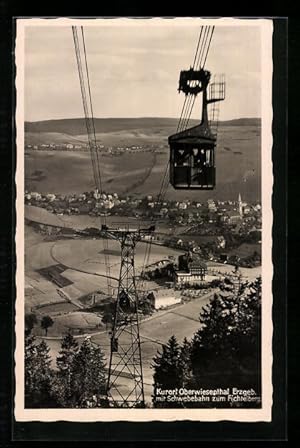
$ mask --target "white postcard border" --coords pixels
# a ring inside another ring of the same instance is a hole
[[[16,317],[15,322],[16,348],[14,356],[15,362],[15,421],[39,421],[48,422],[61,420],[77,422],[146,421],[177,421],[182,420],[215,422],[225,420],[243,422],[270,422],[272,417],[272,359],[272,335],[273,331],[272,316],[272,280],[273,276],[272,253],[272,225],[273,221],[272,204],[273,175],[272,168],[272,75],[273,71],[272,56],[272,38],[273,24],[271,19],[243,19],[231,18],[209,19],[181,18],[159,18],[139,19],[125,18],[103,19],[45,19],[17,19],[16,50],[16,88],[17,92],[16,105],[17,156],[16,183],[17,192],[16,203],[16,248],[17,256],[16,279]],[[173,26],[185,26],[189,23],[201,25],[244,26],[257,26],[261,27],[262,105],[262,131],[261,148],[262,176],[262,228],[263,232],[262,243],[262,348],[262,409],[131,409],[24,409],[24,402],[24,215],[24,39],[26,26],[69,26],[74,25],[93,26],[127,26],[134,21],[134,26],[163,26],[169,20]]]

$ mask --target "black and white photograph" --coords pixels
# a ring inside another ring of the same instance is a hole
[[[16,326],[15,374],[16,378],[15,415],[17,421],[100,421],[133,420],[270,421],[272,408],[272,182],[272,21],[268,19],[135,18],[93,19],[34,19],[17,19],[16,30],[17,215]]]

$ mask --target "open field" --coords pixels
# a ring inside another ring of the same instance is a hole
[[[60,336],[69,329],[73,330],[79,343],[84,339],[79,333],[91,333],[91,338],[93,342],[100,345],[108,362],[110,346],[109,335],[97,314],[80,310],[76,304],[80,297],[99,289],[105,291],[107,287],[106,271],[104,262],[103,241],[90,239],[82,240],[74,240],[43,241],[43,237],[27,226],[24,227],[30,238],[30,244],[27,248],[25,261],[26,271],[26,293],[25,304],[28,308],[38,306],[37,312],[39,321],[44,314],[51,315],[55,324],[49,328],[46,340],[49,347],[53,368],[61,343]],[[208,303],[213,293],[212,291],[203,296],[165,311],[156,312],[153,316],[141,322],[140,331],[143,364],[144,382],[146,401],[151,402],[153,371],[151,367],[152,359],[173,334],[181,344],[184,337],[191,339],[196,331],[200,328],[199,313]],[[63,267],[62,275],[72,283],[59,289],[71,299],[64,302],[61,296],[57,292],[57,287],[51,282],[40,275],[39,270],[54,265],[58,265],[60,271]],[[109,240],[110,263],[112,276],[118,277],[120,264],[119,249],[119,242]],[[150,263],[166,258],[171,255],[176,256],[182,252],[165,247],[153,245]],[[144,261],[145,243],[138,243],[136,253],[136,261],[137,271]],[[209,267],[225,273],[233,271],[234,267],[216,263],[209,263]],[[252,269],[241,268],[243,275],[253,279],[260,274],[260,268]],[[119,377],[120,386],[125,393],[128,388],[128,383],[126,378]],[[38,325],[34,331],[40,337],[44,337],[44,332]],[[112,284],[117,286],[117,279]]]
[[[25,224],[24,228],[25,236],[24,238],[25,250],[36,244],[41,242],[44,241],[44,236],[36,231],[35,229],[30,226],[26,224]],[[26,205],[25,208],[26,210]]]
[[[168,311],[158,312],[152,317],[141,322],[140,327],[141,346],[143,363],[143,369],[145,388],[146,401],[150,403],[151,401],[153,371],[151,368],[153,358],[161,348],[162,343],[166,343],[173,334],[181,344],[184,337],[191,339],[196,331],[200,328],[199,315],[202,308],[209,302],[210,298],[213,293],[210,293],[205,296],[182,305]],[[99,333],[92,336],[92,341],[101,347],[108,362],[109,356],[110,341],[108,333],[105,331]],[[50,352],[53,362],[53,367],[55,367],[55,360],[60,349],[60,341],[49,337],[46,341],[50,348]],[[118,384],[125,392],[127,389],[126,378],[119,377]],[[78,342],[82,342],[82,338],[78,337]],[[126,343],[126,335],[123,342]]]
[[[100,239],[96,241],[92,240],[75,240],[59,241],[52,246],[51,251],[52,256],[58,263],[62,263],[73,269],[93,274],[104,275],[106,274],[104,257],[103,252],[103,240]],[[108,240],[108,248],[112,250],[114,255],[109,255],[109,263],[111,267],[110,274],[113,277],[118,277],[120,266],[120,253],[119,242],[112,240]],[[176,256],[184,252],[162,246],[152,245],[149,263],[150,264],[163,259],[168,259],[169,256]],[[139,243],[136,248],[135,265],[137,270],[143,265],[146,246],[146,243]]]
[[[105,329],[105,325],[102,322],[100,317],[93,313],[82,312],[76,311],[66,311],[62,314],[54,313],[48,310],[47,314],[51,316],[54,322],[53,326],[49,327],[48,332],[48,337],[55,336],[60,336],[64,334],[70,330],[77,334],[80,332],[84,334],[90,331],[102,331]],[[34,329],[34,334],[40,336],[45,334],[43,329],[38,325]]]
[[[153,381],[153,370],[151,367],[153,358],[157,353],[157,351],[161,351],[161,345],[167,342],[173,334],[181,344],[184,338],[191,339],[196,331],[200,328],[199,315],[202,308],[209,302],[210,298],[213,293],[210,293],[205,296],[188,303],[179,306],[170,311],[159,313],[148,320],[141,322],[140,329],[141,344],[146,401],[151,402],[152,385]],[[91,337],[93,341],[100,345],[108,357],[109,344],[109,340],[106,333]],[[120,383],[126,392],[126,379],[121,377]],[[193,317],[191,320],[191,314]]]
[[[44,269],[57,264],[51,253],[51,249],[55,243],[54,242],[44,241],[44,237],[29,226],[25,224],[25,241],[27,241],[27,235],[29,235],[28,244],[25,253],[25,306],[26,310],[42,306],[45,313],[45,305],[50,306],[49,310],[51,310],[51,305],[59,303],[61,308],[61,302],[65,300],[65,306],[69,309],[70,305],[69,300],[74,300],[73,309],[78,309],[79,302],[76,301],[83,296],[88,294],[96,290],[107,289],[107,281],[105,277],[83,272],[75,271],[67,267],[63,272],[63,276],[69,281],[70,285],[60,288],[53,282],[43,276],[39,273],[40,269]],[[66,295],[65,299],[58,293],[59,289]]]
[[[50,304],[62,301],[62,297],[58,294],[58,287],[52,282],[42,277],[38,271],[43,268],[60,264],[64,266],[63,276],[71,283],[61,289],[69,299],[75,301],[86,295],[98,290],[107,291],[106,267],[105,265],[103,240],[99,239],[95,240],[91,239],[77,240],[72,239],[53,241],[43,241],[41,236],[26,225],[26,236],[29,230],[31,242],[26,251],[25,257],[26,275],[26,306],[33,306]],[[119,275],[120,263],[120,251],[119,242],[112,240],[108,240],[110,275],[115,279],[111,280],[113,287],[117,285],[117,279]],[[149,264],[172,256],[176,257],[183,252],[162,246],[152,245]],[[138,243],[136,250],[136,271],[143,265],[146,243]],[[240,268],[246,278],[254,278],[262,273],[260,268]],[[233,266],[215,263],[208,263],[211,267],[225,273],[234,270]]]
[[[244,258],[253,255],[254,250],[255,251],[259,254],[261,255],[261,244],[257,243],[250,244],[246,243],[243,243],[238,247],[234,249],[233,249],[227,254],[230,256],[235,255],[241,257],[239,258]]]
[[[94,118],[95,130],[97,134],[113,134],[121,132],[126,132],[135,134],[140,133],[147,135],[168,135],[175,132],[177,126],[178,120],[173,118],[151,117],[143,117],[139,118]],[[30,133],[43,135],[45,133],[55,133],[66,134],[71,136],[86,135],[85,119],[81,118],[76,119],[69,119],[49,120],[37,122],[25,122],[25,130],[26,134]],[[191,125],[196,124],[196,120],[190,120]],[[30,144],[30,139],[27,143]]]
[[[25,183],[26,189],[43,193],[47,193],[51,192],[64,194],[77,193],[93,190],[94,186],[92,167],[89,152],[43,151],[25,153]],[[126,154],[116,157],[111,158],[100,156],[101,170],[101,174],[103,181],[103,187],[105,190],[120,193],[128,190],[138,182],[143,180],[148,174],[150,169],[154,166],[155,156],[153,153],[143,153],[141,154]]]
[[[45,305],[39,308],[39,312],[40,314],[44,314],[53,315],[63,313],[69,313],[78,309],[76,306],[68,302],[60,302],[52,304],[48,305]]]
[[[155,154],[147,152],[110,157],[100,156],[103,189],[110,192],[133,194],[140,197],[150,193],[154,195],[158,193],[168,160],[169,155],[167,137],[176,129],[173,122],[169,122],[165,125],[159,125],[159,121],[146,120],[143,128],[141,123],[134,125],[125,120],[106,125],[106,129],[99,134],[99,142],[108,145],[131,145],[152,144],[160,148],[161,153]],[[244,200],[249,201],[260,200],[261,194],[260,188],[261,176],[261,158],[260,125],[258,120],[251,120],[238,123],[234,121],[219,125],[218,144],[216,155],[217,177],[217,186],[215,190],[210,192],[196,192],[176,191],[169,187],[166,197],[181,200],[187,197],[196,200],[205,200],[209,198],[234,199],[240,191]],[[61,151],[27,151],[25,155],[25,184],[27,189],[45,193],[49,192],[66,194],[82,192],[93,188],[92,171],[89,152]],[[32,123],[30,136],[33,129],[51,129],[57,140],[57,134],[65,124],[54,122],[47,126]],[[76,123],[74,123],[69,135],[83,140],[85,131],[81,123],[76,132]],[[47,132],[47,140],[49,136],[49,130],[42,132]],[[62,133],[65,139],[66,130]],[[57,124],[57,130],[52,129]]]
[[[27,247],[25,255],[26,285],[26,302],[27,308],[52,304],[63,301],[58,292],[58,288],[71,300],[76,304],[80,298],[97,290],[107,292],[108,284],[106,276],[106,271],[103,240],[95,240],[91,239],[79,240],[72,239],[53,241],[43,241],[42,237],[26,225],[26,236],[28,230],[31,237],[31,246]],[[118,241],[108,240],[110,274],[115,279],[111,279],[111,285],[116,288],[120,265],[120,249]],[[63,264],[65,269],[62,274],[64,278],[71,283],[61,288],[40,274],[40,270]],[[168,258],[169,255],[178,256],[181,252],[161,246],[152,245],[150,263]],[[146,243],[138,243],[136,250],[136,271],[143,265]]]
[[[104,218],[87,215],[66,215],[58,216],[40,207],[28,205],[25,205],[25,218],[29,221],[77,230],[82,230],[91,227],[100,229]],[[152,224],[151,219],[146,220],[138,219],[134,217],[122,216],[112,216],[114,215],[105,217],[105,221],[108,226],[116,226],[121,224],[130,224],[134,227],[139,226],[144,226],[146,227]],[[155,220],[156,233],[177,235],[185,231],[186,226],[175,226],[165,221]],[[43,236],[39,235],[34,229],[28,225],[28,229],[26,232],[26,246],[30,246],[38,241],[43,241]],[[38,237],[34,236],[35,233]]]
[[[245,280],[252,281],[254,280],[262,274],[262,269],[261,265],[256,267],[250,268],[243,267],[239,267],[239,271],[240,271]],[[235,270],[235,266],[228,264],[223,264],[215,262],[208,262],[208,269],[222,273],[224,275],[228,274],[232,274]]]
[[[175,132],[178,122],[178,118],[152,117],[140,117],[136,118],[94,118],[95,129],[96,133],[114,133],[122,131],[132,132],[136,133],[138,130],[147,135],[156,134],[169,135]],[[66,134],[71,136],[84,135],[86,134],[85,118],[74,118],[72,119],[64,119],[48,120],[32,122],[25,122],[25,130],[26,134],[30,132],[43,135],[45,133],[55,133]],[[220,122],[221,127],[230,126],[260,126],[260,118],[241,118]],[[190,119],[190,126],[196,125],[198,120]]]

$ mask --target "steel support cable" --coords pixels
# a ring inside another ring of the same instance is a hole
[[[164,174],[162,181],[160,190],[158,196],[157,201],[159,206],[160,203],[163,203],[169,184],[169,181],[167,175],[168,174],[170,161],[168,161]],[[147,253],[145,265],[147,266],[149,264],[150,260],[151,251],[152,245],[152,238],[148,246],[148,253]],[[155,220],[154,219],[151,221],[155,223]]]
[[[186,105],[183,116],[182,117],[178,126],[179,132],[180,132],[185,129],[185,125],[187,117],[189,114],[190,107],[191,103],[191,99],[192,95],[191,94],[187,94],[186,97]]]
[[[96,188],[102,192],[101,174],[100,170],[98,153],[97,148],[97,144],[94,121],[90,87],[87,60],[84,41],[83,28],[82,30],[83,44],[85,60],[86,75],[88,86],[90,109],[91,107],[91,120],[89,114],[85,84],[85,79],[83,73],[78,36],[76,27],[72,27],[74,43],[81,89],[85,119],[88,136],[88,140],[90,149],[93,172]],[[108,292],[110,292],[111,286],[109,260],[107,252],[108,246],[108,241],[103,238],[104,254],[108,287]],[[94,134],[94,141],[91,139]],[[101,224],[101,217],[100,219],[100,226]]]
[[[213,30],[213,27],[209,27],[208,32],[206,38],[205,44],[203,48],[203,51],[201,57],[199,61],[199,69],[204,69],[205,61],[206,58],[209,50],[210,43]]]
[[[195,66],[199,64],[198,63],[200,56],[202,52],[204,41],[207,30],[210,27],[204,26],[206,27],[201,26],[200,32],[197,45],[194,59],[193,63],[192,68],[195,69]],[[195,101],[195,95],[193,99],[191,94],[189,98],[187,109],[185,116],[186,117],[182,120],[181,127],[182,130],[186,129],[188,125],[192,111]],[[194,87],[196,85],[196,81],[194,81],[193,83]],[[203,28],[204,30],[203,39],[200,38],[202,38]],[[199,50],[200,47],[200,52]]]
[[[201,67],[201,63],[203,56],[205,52],[206,51],[206,56],[207,58],[208,50],[208,46],[207,51],[206,50],[208,37],[210,33],[210,26],[205,26],[203,37],[199,53],[197,60],[196,68],[198,71]],[[196,95],[192,96],[189,103],[187,112],[186,117],[182,126],[184,130],[188,127],[188,126],[193,109],[195,102]],[[197,81],[193,81],[193,86],[195,86]],[[195,68],[195,64],[194,67],[192,68]]]
[[[177,126],[177,128],[176,132],[180,132],[179,131],[181,125],[181,122],[183,118],[184,114],[184,112],[186,105],[188,95],[185,95],[185,97],[181,113]]]
[[[211,43],[212,38],[214,31],[215,26],[212,27],[212,28],[210,37],[206,53],[205,58],[203,63],[202,68],[204,68],[207,58],[209,50]]]
[[[89,116],[88,106],[87,102],[84,77],[80,52],[78,37],[76,28],[74,27],[75,34],[75,38],[77,53],[76,52],[77,57],[81,87],[83,103],[84,110],[89,144],[91,155],[95,182],[96,188],[98,185],[98,178],[97,171],[95,163],[96,163],[93,149],[92,132]]]
[[[73,30],[73,34],[75,38],[75,46],[77,50],[78,61],[79,65],[79,71],[82,91],[83,101],[87,127],[88,137],[90,143],[91,157],[93,167],[95,184],[98,189],[100,185],[99,178],[99,171],[97,170],[95,156],[93,149],[93,144],[91,144],[91,138],[92,132],[89,121],[88,114],[88,110],[87,106],[85,88],[82,69],[81,64],[81,59],[79,49],[77,34],[77,30]],[[106,270],[108,286],[108,292],[110,288],[110,275],[109,268],[107,268],[108,264],[105,244],[104,242],[105,260]],[[101,226],[101,219],[100,224]]]
[[[190,114],[189,109],[191,101],[191,95],[186,95],[185,98],[180,118],[178,124],[177,128],[177,132],[181,130],[185,122],[187,116]],[[157,199],[158,204],[160,202],[163,197],[164,199],[168,186],[166,182],[170,161],[168,161],[164,174],[159,192]],[[203,45],[203,41],[201,42],[201,41],[203,30],[203,26],[201,26],[200,32],[198,40],[195,54],[193,64],[193,69],[198,56],[199,47],[201,48]]]
[[[183,119],[181,123],[181,131],[186,129],[186,120],[189,113],[190,108],[192,99],[192,94],[189,93],[188,96],[187,105],[184,118]]]
[[[91,115],[93,130],[96,157],[97,161],[97,165],[99,182],[100,190],[102,193],[102,182],[100,168],[100,164],[97,147],[97,141],[95,127],[93,109],[90,84],[89,72],[87,63],[87,59],[85,42],[83,28],[82,26],[81,29],[83,44],[84,53],[86,70],[87,76],[87,80],[89,96]]]
[[[141,273],[143,274],[146,266],[149,264],[150,257],[151,253],[152,243],[152,238],[151,238],[149,243],[146,243],[146,247],[144,257]],[[161,199],[161,197],[168,171],[169,165],[169,161],[168,163],[165,170],[161,184],[161,186],[156,201],[158,205]],[[151,224],[155,224],[155,218],[153,215],[151,222]],[[142,288],[143,282],[141,279],[141,290]]]
[[[179,132],[187,127],[192,111],[196,97],[192,98],[192,95],[186,95],[177,127],[177,132]],[[168,187],[168,181],[166,182],[170,161],[168,161],[164,175],[162,181],[157,200],[158,206],[160,202],[164,200]],[[194,69],[196,61],[199,60],[201,52],[203,53],[204,43],[204,37],[202,41],[203,26],[201,26],[192,68]],[[143,265],[142,270],[142,274],[149,261],[151,252],[152,238],[149,243],[146,247]],[[209,27],[204,27],[205,32],[204,36],[207,36]],[[151,222],[155,222],[154,218]],[[199,52],[200,47],[200,54]]]
[[[205,26],[204,32],[203,39],[201,43],[200,50],[197,60],[197,64],[196,69],[200,69],[200,66],[203,55],[204,55],[210,30],[210,26]],[[185,119],[183,121],[181,126],[182,130],[186,129],[189,123],[190,119],[193,109],[195,101],[195,95],[190,95],[190,100],[188,103]],[[196,81],[195,80],[192,84],[193,88],[196,84]],[[194,69],[195,67],[195,62],[193,67]],[[207,56],[207,51],[206,54]]]
[[[184,129],[184,124],[186,120],[186,118],[189,114],[190,95],[186,94],[185,97],[184,103],[182,109],[176,132],[179,132]],[[192,69],[196,68],[195,67],[196,62],[199,57],[199,56],[198,52],[200,47],[200,52],[202,51],[203,43],[202,36],[203,30],[203,26],[201,26],[198,40],[195,53]],[[206,30],[206,25],[204,28],[205,32]]]
[[[189,94],[188,97],[188,101],[186,110],[186,114],[183,120],[182,121],[181,126],[181,130],[185,130],[187,126],[187,119],[190,114],[190,111],[192,100],[193,95],[191,94]]]
[[[188,114],[189,107],[190,103],[190,94],[186,94],[180,118],[178,123],[176,132],[181,132],[181,131],[183,128],[183,124],[185,121]]]
[[[86,127],[87,129],[88,143],[90,150],[93,173],[96,188],[98,185],[96,162],[93,150],[93,143],[91,139],[91,132],[89,120],[89,115],[87,103],[83,72],[82,69],[82,64],[78,39],[77,31],[76,27],[72,27],[76,58],[79,76],[81,91],[83,104],[85,119]]]
[[[189,122],[193,109],[195,103],[196,95],[195,97],[194,95],[192,100],[190,109],[189,114],[186,120],[185,125],[185,130],[188,126]]]
[[[207,26],[204,27],[204,34],[203,31],[203,27],[201,26],[192,68],[194,69],[196,64],[196,68],[199,69],[204,68],[207,58],[214,30],[214,25],[213,27]],[[177,132],[179,132],[186,129],[188,125],[191,116],[195,101],[196,96],[190,95],[186,95],[177,128]],[[165,182],[170,162],[168,162],[162,182],[157,201],[158,203],[164,200],[167,190],[168,186]],[[145,256],[143,266],[143,270],[148,261],[149,261],[150,256],[152,239],[150,242],[148,252],[146,246]],[[194,81],[193,85],[196,85],[196,81]],[[201,41],[202,35],[203,33],[203,38]]]
[[[163,190],[161,196],[161,201],[163,204],[167,191],[169,186],[169,182],[167,178],[166,178]],[[168,170],[169,168],[169,163],[167,168]]]
[[[80,54],[80,49],[76,27],[73,27],[73,31],[75,38],[76,52],[78,64],[79,74],[81,86],[82,96],[85,115],[86,123],[87,130],[90,147],[92,162],[93,165],[95,184],[97,188],[99,183],[97,169],[95,163],[94,147],[94,143],[92,139],[92,130],[90,122],[88,106],[87,99],[87,95],[85,87],[85,81],[83,72],[82,67],[81,55]]]
[[[215,26],[211,27],[207,27],[206,33],[204,38],[205,42],[202,48],[202,54],[198,61],[198,65],[197,69],[199,69],[204,68],[207,58],[212,38]],[[185,121],[184,126],[185,130],[187,128],[192,112],[194,106],[195,100],[195,95],[189,107],[189,112]],[[202,60],[204,55],[205,55],[204,59],[202,65]]]
[[[189,106],[189,111],[188,109],[187,115],[184,122],[183,127],[184,130],[187,129],[187,128],[191,115],[194,105],[196,97],[195,95],[191,95]]]
[[[76,27],[72,27],[73,29],[73,34],[74,38],[76,55],[81,87],[83,103],[87,130],[90,146],[91,156],[94,174],[95,184],[96,188],[99,188],[101,184],[101,178],[99,166],[97,165],[96,154],[95,147],[96,149],[96,138],[94,130],[94,121],[92,111],[92,105],[91,108],[91,118],[89,117],[90,113],[89,112],[87,98],[87,94],[85,86],[85,79],[82,68],[82,63],[81,59],[79,43],[78,38]],[[87,82],[89,87],[89,80],[87,66],[87,61],[85,56],[86,74]],[[91,104],[91,97],[89,94],[89,100],[90,106]],[[94,135],[94,141],[92,136]],[[89,93],[90,95],[90,88]]]
[[[203,30],[203,26],[200,27],[200,32],[197,45],[196,49],[193,63],[192,68],[194,69],[196,61],[198,54],[199,47],[200,43]]]
[[[94,148],[95,152],[96,160],[97,173],[99,181],[99,189],[102,194],[103,192],[101,174],[100,167],[100,163],[97,145],[97,140],[95,128],[93,109],[92,98],[91,94],[90,81],[88,66],[87,61],[87,56],[85,42],[83,27],[81,27],[81,31],[83,44],[84,55],[87,78],[88,89],[89,95],[89,99],[91,114],[92,125],[93,129],[94,141]],[[110,274],[109,257],[107,252],[108,250],[108,241],[106,238],[103,240],[104,246],[104,254],[106,267],[106,271],[108,282],[108,289],[110,290],[111,286],[110,279]],[[106,218],[104,215],[103,223],[106,224]]]
[[[201,29],[194,58],[193,69],[195,68],[199,70],[201,67],[201,63],[205,54],[204,63],[205,64],[208,53],[214,27],[212,27],[212,32],[210,26],[205,26],[203,33],[203,28],[201,25]],[[185,130],[187,127],[191,116],[195,101],[195,96],[193,99],[191,94],[188,99],[187,104],[184,110],[184,114],[182,114],[178,127],[180,131]],[[194,81],[192,86],[196,86],[196,81]],[[209,43],[207,46],[207,41]]]
[[[185,99],[183,105],[176,132],[180,131],[181,125],[183,120],[185,119],[186,113],[185,111],[187,102],[189,95],[185,95]],[[196,48],[194,59],[192,67],[194,70],[195,63],[198,56],[199,46],[200,46],[201,38],[203,30],[203,26],[201,26],[200,32]]]
[[[151,242],[147,243],[146,242],[146,247],[144,257],[142,268],[142,274],[144,274],[145,269],[149,264],[151,252],[152,244],[152,235],[150,241]],[[157,202],[156,200],[158,207],[161,200],[163,191],[165,187],[164,187],[167,177],[167,175],[169,167],[169,162],[168,162],[165,170],[161,184],[161,185],[157,198]],[[155,224],[156,221],[154,215],[151,221],[151,224]],[[142,279],[140,283],[141,287],[139,288],[143,289],[143,281]]]
[[[150,242],[146,243],[146,247],[144,257],[141,273],[144,274],[145,269],[149,264],[151,254],[152,242],[152,238],[151,236]],[[161,200],[163,191],[164,192],[166,181],[168,185],[167,173],[168,175],[169,165],[170,162],[168,162],[163,176],[160,189],[156,200],[158,207]],[[153,215],[151,222],[151,224],[155,224],[156,221],[154,216]],[[140,288],[143,289],[143,280],[141,280],[140,284]]]
[[[198,70],[203,69],[204,69],[207,58],[211,43],[212,38],[214,31],[215,26],[213,26],[212,25],[211,30],[208,31],[211,32],[207,34],[206,39],[206,43],[203,50],[203,54],[199,62]],[[203,61],[202,63],[202,58],[204,55],[205,53],[205,56]],[[207,43],[208,40],[208,45]],[[206,48],[206,53],[205,51]]]
[[[189,116],[190,118],[191,114],[195,99],[195,95],[193,95],[190,93],[189,93],[185,96],[187,97],[187,101],[184,115],[181,120],[179,130],[182,131],[186,129],[189,121]],[[191,87],[195,87],[196,85],[196,81],[192,81],[191,83]]]
[[[201,62],[203,55],[205,51],[206,43],[207,45],[207,40],[210,30],[210,26],[205,26],[204,35],[203,34],[203,39],[200,52],[199,53],[196,64],[196,67],[201,67]]]

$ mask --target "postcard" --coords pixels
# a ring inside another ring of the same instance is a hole
[[[207,421],[270,422],[272,414],[272,275],[272,92],[272,19],[209,18],[181,18],[48,18],[18,18],[16,24],[17,231],[15,393],[15,421],[63,421],[86,422],[109,421]]]

